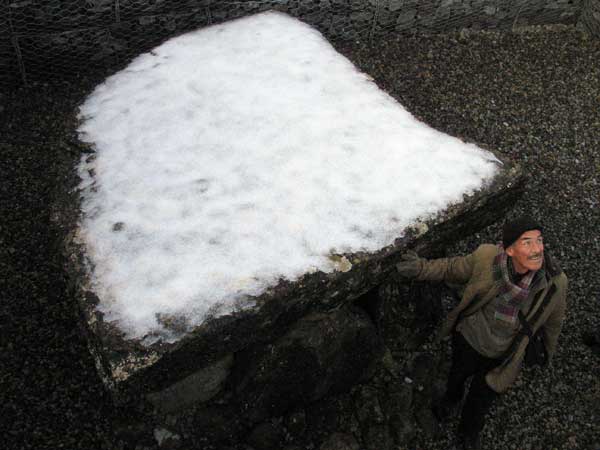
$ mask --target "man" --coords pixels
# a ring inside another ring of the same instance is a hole
[[[475,449],[480,447],[480,433],[484,425],[484,418],[498,394],[505,392],[518,376],[529,340],[523,320],[527,321],[534,333],[541,328],[549,360],[555,352],[566,311],[567,277],[544,249],[542,227],[530,217],[521,217],[504,224],[502,243],[497,245],[483,244],[468,256],[427,260],[407,253],[396,267],[402,277],[420,280],[443,281],[461,286],[462,298],[458,306],[449,313],[440,333],[441,338],[452,335],[453,343],[452,361],[445,396],[434,410],[440,419],[449,414],[462,399],[467,378],[474,376],[461,413],[460,429],[465,449]],[[519,310],[525,317],[519,318]]]

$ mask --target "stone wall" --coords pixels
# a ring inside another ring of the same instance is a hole
[[[584,0],[583,3],[582,10],[579,22],[579,26],[594,36],[600,38],[600,0]]]
[[[254,1],[172,0],[155,1],[151,0],[91,0],[86,2],[49,0],[20,1],[8,0],[0,3],[0,90],[40,82],[58,82],[72,80],[80,75],[92,75],[99,79],[125,65],[131,58],[152,48],[172,36],[212,24],[272,9],[288,13],[314,26],[331,40],[368,40],[374,36],[391,33],[440,32],[463,28],[493,28],[508,29],[518,25],[560,23],[571,24],[577,23],[583,3],[587,2],[586,24],[590,22],[597,0],[258,0]]]

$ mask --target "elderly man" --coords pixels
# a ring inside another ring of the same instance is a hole
[[[452,361],[445,396],[434,410],[440,419],[451,413],[462,399],[467,378],[474,376],[462,410],[460,428],[465,449],[480,448],[480,433],[484,425],[485,415],[499,393],[505,392],[518,376],[532,334],[540,330],[548,360],[555,353],[566,310],[567,277],[544,249],[542,227],[530,217],[521,217],[504,224],[502,243],[497,245],[484,244],[467,256],[428,260],[409,254],[403,255],[404,261],[397,264],[398,273],[405,278],[439,281],[460,285],[462,297],[457,307],[450,312],[441,330],[441,338],[452,335],[453,347]]]

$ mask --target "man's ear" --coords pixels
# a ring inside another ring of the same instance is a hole
[[[513,257],[514,253],[514,249],[512,245],[505,249],[505,251],[509,257]]]

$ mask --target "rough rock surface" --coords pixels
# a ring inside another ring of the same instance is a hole
[[[600,194],[598,138],[600,131],[600,43],[567,27],[503,34],[484,32],[382,40],[368,46],[355,43],[343,50],[414,113],[441,130],[487,144],[508,158],[520,162],[530,175],[529,193],[515,205],[516,210],[530,212],[544,219],[548,249],[556,255],[570,278],[569,311],[553,366],[546,371],[528,370],[492,411],[484,432],[483,449],[572,449],[595,450],[600,448],[598,421],[600,414],[600,357],[581,341],[581,331],[600,327],[600,289],[597,262],[600,257],[600,241],[595,231],[600,224],[598,201]],[[0,97],[0,207],[0,251],[1,323],[0,358],[1,409],[0,434],[5,449],[158,449],[155,429],[164,429],[182,438],[162,441],[183,448],[211,448],[210,440],[192,435],[201,420],[177,423],[167,417],[167,426],[155,427],[155,418],[136,406],[115,408],[103,387],[78,324],[76,298],[62,269],[65,263],[57,248],[66,233],[50,220],[53,205],[70,185],[72,166],[81,154],[73,139],[73,110],[90,86],[88,84],[44,87]],[[455,419],[443,424],[438,436],[426,437],[402,404],[415,405],[420,382],[413,374],[413,353],[426,353],[439,359],[438,371],[443,374],[447,350],[430,348],[427,326],[418,327],[416,305],[387,301],[383,318],[384,337],[392,358],[384,357],[373,378],[363,384],[382,393],[377,399],[393,438],[397,433],[415,440],[399,448],[456,449]],[[334,433],[350,434],[364,447],[354,400],[358,387],[349,393],[329,396],[271,421],[283,430],[286,450],[318,448]],[[447,252],[451,254],[472,251],[479,242],[497,240],[500,227],[493,225],[474,236],[466,237]],[[223,422],[224,414],[205,414],[205,421],[221,422],[213,428],[227,434],[237,427],[236,420]],[[227,444],[229,449],[249,449],[245,440]],[[400,339],[412,326],[418,332],[407,342]],[[227,406],[216,403],[213,410],[227,410]]]
[[[233,362],[233,354],[229,354],[209,366],[204,367],[160,391],[152,392],[146,395],[147,400],[151,403],[160,411],[164,413],[172,413],[190,406],[196,403],[203,403],[208,401],[218,394],[223,387],[230,373]]]
[[[320,450],[359,450],[359,445],[354,436],[348,434],[340,433],[334,433],[329,436],[325,442],[321,445]]]
[[[302,318],[283,336],[272,343],[255,345],[252,349],[240,352],[237,358],[233,375],[235,386],[236,402],[242,405],[241,410],[252,421],[257,422],[266,418],[280,416],[292,409],[315,401],[327,395],[347,391],[355,384],[370,378],[383,351],[383,344],[375,327],[365,312],[355,307],[344,307],[329,313],[315,313]]]

